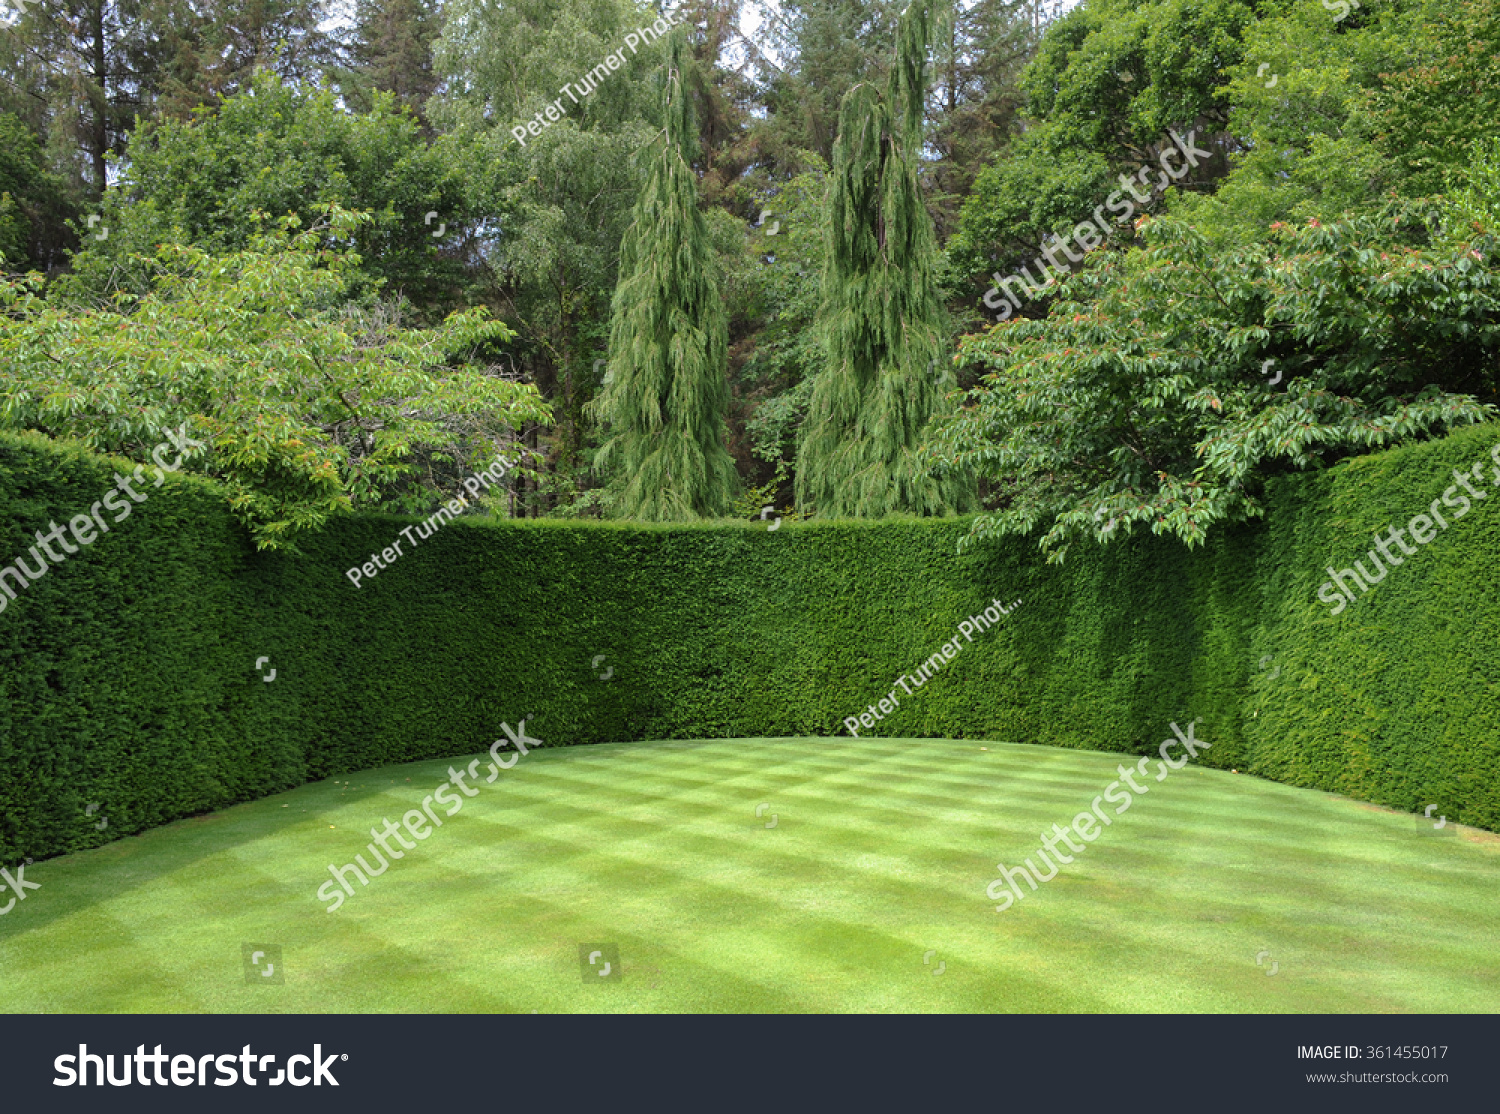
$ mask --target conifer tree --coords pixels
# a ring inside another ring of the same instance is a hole
[[[398,104],[410,107],[419,118],[423,117],[426,103],[438,84],[433,63],[433,45],[440,31],[441,12],[437,0],[356,0],[355,40],[352,45],[353,67],[340,73],[340,91],[356,111],[367,112],[373,106],[372,90],[393,92]]]
[[[843,97],[828,198],[823,296],[818,323],[828,363],[815,381],[798,455],[797,503],[823,517],[878,517],[893,513],[941,515],[969,509],[972,500],[965,480],[933,477],[918,456],[920,437],[954,385],[950,362],[940,356],[943,313],[936,286],[937,244],[932,222],[923,204],[918,174],[925,91],[925,68],[930,19],[925,0],[915,0],[898,21],[896,61],[884,96],[868,82],[856,85]]]
[[[646,179],[620,247],[620,276],[614,295],[606,383],[591,407],[607,427],[607,438],[596,458],[596,467],[612,477],[609,492],[616,516],[652,521],[677,521],[727,515],[738,484],[734,463],[725,445],[729,393],[727,382],[727,318],[716,280],[716,263],[707,225],[697,203],[698,191],[691,163],[696,146],[694,114],[684,79],[687,50],[681,28],[670,39],[662,93],[664,128],[650,151]]]

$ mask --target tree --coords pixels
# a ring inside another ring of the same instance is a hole
[[[22,121],[11,113],[0,114],[0,258],[7,269],[48,271],[62,264],[65,249],[77,241],[64,223],[68,218],[77,216],[77,210],[70,204],[66,187],[47,167],[39,143]]]
[[[318,29],[322,16],[320,0],[28,0],[14,5],[25,12],[6,26],[0,44],[0,109],[18,114],[46,144],[52,168],[80,198],[101,196],[109,179],[108,158],[123,158],[137,119],[149,120],[161,113],[187,119],[193,109],[246,88],[255,69],[267,69],[293,82],[311,82],[337,57],[337,37]]]
[[[749,353],[736,375],[743,402],[750,410],[744,425],[750,456],[762,481],[769,481],[795,464],[799,426],[804,419],[814,375],[824,362],[824,351],[816,330],[825,253],[824,211],[828,186],[826,167],[788,180],[766,204],[770,211],[750,239],[760,258],[748,277],[748,308],[759,324]],[[776,501],[794,502],[795,487],[777,483]]]
[[[698,124],[699,190],[705,206],[722,205],[751,220],[755,215],[756,193],[767,184],[761,149],[753,133],[760,106],[756,84],[745,72],[752,68],[748,58],[731,65],[727,56],[739,34],[745,0],[682,0],[676,13],[683,26],[694,28],[690,39],[694,63],[689,68],[690,91]]]
[[[169,241],[194,244],[217,254],[245,249],[255,231],[257,211],[276,218],[295,212],[307,227],[327,205],[373,214],[355,230],[360,258],[353,293],[360,294],[380,285],[388,295],[404,297],[439,320],[463,287],[479,219],[467,205],[466,186],[450,141],[426,142],[414,118],[395,107],[390,94],[378,93],[369,113],[355,114],[342,109],[330,91],[301,91],[269,72],[258,73],[251,87],[184,122],[163,117],[145,125],[132,142],[130,164],[102,202],[106,239],[86,238],[67,287],[103,296],[122,286],[140,294],[152,273],[156,245]]]
[[[1320,5],[1292,5],[1281,11],[1270,10],[1244,27],[1242,60],[1226,69],[1224,77],[1230,112],[1224,146],[1232,152],[1232,168],[1212,193],[1174,195],[1167,211],[1186,220],[1227,249],[1264,241],[1272,223],[1332,222],[1347,214],[1377,212],[1395,191],[1411,196],[1404,167],[1374,141],[1379,129],[1370,103],[1381,87],[1410,67],[1430,0],[1399,0],[1347,10],[1343,19]]]
[[[1461,237],[1471,236],[1475,228],[1481,228],[1492,235],[1500,235],[1500,136],[1472,142],[1470,146],[1470,163],[1462,172],[1454,175],[1453,188],[1446,200],[1445,207],[1451,225]]]
[[[656,15],[634,0],[521,0],[497,5],[481,0],[447,0],[444,28],[435,52],[443,89],[427,106],[432,121],[464,144],[464,175],[473,211],[493,214],[481,232],[482,252],[495,274],[494,302],[520,334],[515,353],[518,367],[554,404],[558,420],[551,435],[535,430],[533,447],[546,463],[522,498],[526,513],[577,512],[589,498],[595,431],[584,410],[600,388],[609,333],[609,307],[617,276],[620,245],[642,182],[636,154],[660,128],[653,79],[666,44],[637,30],[652,27]],[[548,105],[559,118],[519,143],[510,129],[545,116]],[[595,82],[586,77],[614,51],[625,61]]]
[[[349,249],[362,216],[332,207],[320,226],[299,230],[292,216],[242,250],[217,256],[191,246],[164,244],[158,256],[160,272],[142,297],[118,296],[109,306],[81,310],[46,300],[33,280],[0,280],[0,424],[83,440],[92,448],[139,458],[182,424],[209,448],[189,468],[216,479],[261,548],[283,547],[336,512],[352,508],[415,510],[449,497],[470,464],[488,463],[523,423],[548,420],[548,409],[531,387],[513,382],[474,358],[514,335],[479,309],[453,315],[433,330],[414,330],[352,310],[345,299],[357,258]]]
[[[1411,64],[1392,74],[1383,74],[1379,85],[1367,97],[1378,146],[1395,159],[1410,176],[1407,195],[1433,194],[1442,188],[1446,175],[1463,167],[1470,140],[1494,134],[1500,109],[1500,0],[1466,0],[1458,5],[1441,4],[1421,9],[1424,18],[1407,33]]]
[[[390,92],[398,105],[408,108],[420,118],[425,118],[426,103],[437,87],[437,75],[434,68],[433,48],[441,28],[441,12],[435,0],[357,0],[354,38],[350,49],[352,65],[341,74],[340,86],[350,106],[366,112],[372,105],[373,91]]]
[[[941,482],[930,474],[917,454],[920,438],[953,382],[948,362],[939,358],[944,319],[935,280],[937,250],[932,222],[924,206],[918,175],[924,108],[929,15],[925,0],[916,0],[899,20],[896,62],[884,99],[872,84],[858,84],[847,93],[842,104],[827,206],[827,251],[818,326],[828,361],[814,383],[798,459],[797,496],[800,507],[826,517],[876,517],[899,512],[936,516],[965,508],[969,501],[967,480],[955,476]]]
[[[726,375],[727,321],[715,278],[716,262],[706,222],[698,209],[696,181],[691,166],[697,132],[685,78],[686,36],[678,29],[670,38],[662,94],[663,130],[621,246],[620,279],[614,297],[607,380],[594,406],[609,435],[595,461],[600,471],[612,475],[612,503],[618,516],[649,521],[679,521],[726,515],[738,484],[734,463],[724,444],[728,394]]]
[[[947,248],[958,270],[982,277],[978,288],[988,287],[992,273],[1011,274],[1034,260],[1043,241],[1054,234],[1065,236],[1109,197],[1122,172],[1131,177],[1154,164],[1172,129],[1196,131],[1196,143],[1214,152],[1172,191],[1208,190],[1229,168],[1221,149],[1233,142],[1225,133],[1231,104],[1222,87],[1226,68],[1241,60],[1241,39],[1256,15],[1242,0],[1209,0],[1205,2],[1099,0],[1077,6],[1049,26],[1022,77],[1027,121],[1024,133],[978,173]],[[1166,203],[1158,198],[1147,205],[1151,212],[1161,212]],[[1129,242],[1130,228],[1123,228],[1118,242]]]
[[[176,50],[161,80],[163,112],[182,119],[200,105],[211,104],[250,88],[258,71],[270,72],[289,84],[310,88],[343,56],[342,34],[324,30],[325,13],[323,0],[176,0],[182,9],[173,19]]]
[[[99,196],[106,184],[107,156],[123,154],[127,134],[136,114],[148,111],[155,95],[160,64],[170,33],[164,5],[145,0],[58,0],[43,4],[17,5],[23,14],[8,23],[0,43],[0,107],[23,118],[48,148],[53,167],[76,194]]]
[[[786,68],[776,65],[753,43],[748,44],[764,74],[764,96],[770,115],[769,126],[763,129],[762,146],[771,158],[794,172],[808,168],[796,153],[800,150],[813,151],[826,163],[831,157],[839,116],[841,92],[863,81],[884,81],[891,66],[890,48],[898,10],[896,0],[788,0],[762,8],[764,34],[777,54],[786,60]]]
[[[1195,228],[1170,218],[1145,223],[1146,249],[1104,257],[1066,281],[1048,320],[1010,320],[964,342],[963,357],[987,371],[964,408],[941,422],[930,451],[941,466],[990,481],[996,489],[990,512],[975,520],[970,539],[1041,532],[1040,547],[1056,562],[1080,539],[1116,540],[1142,526],[1196,545],[1217,525],[1260,516],[1267,476],[1325,466],[1342,458],[1494,418],[1500,383],[1500,276],[1494,238],[1456,243],[1445,237],[1442,214],[1430,205],[1408,202],[1331,225],[1276,226],[1270,241],[1225,252]]]
[[[1038,35],[1033,21],[1035,0],[976,0],[972,3],[952,3],[948,16],[937,24],[930,114],[934,118],[928,142],[938,155],[930,170],[934,191],[931,203],[940,238],[945,239],[956,228],[959,206],[972,187],[977,174],[1011,138],[1018,126],[1023,99],[1019,81],[1024,66],[1035,53]]]

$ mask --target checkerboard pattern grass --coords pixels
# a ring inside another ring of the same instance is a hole
[[[1090,806],[1125,756],[991,742],[836,738],[656,742],[534,750],[331,915],[314,895],[388,817],[396,822],[466,757],[353,773],[26,868],[42,886],[0,921],[0,1012],[1157,1011],[1500,1011],[1500,838],[1463,828],[1428,834],[1409,815],[1240,775],[1190,766],[1156,783],[1051,881],[1001,914],[984,894],[998,869],[1035,852],[1040,834]],[[244,976],[244,943],[279,945],[283,979],[260,986]],[[620,976],[591,983],[580,970],[580,944],[618,948]]]

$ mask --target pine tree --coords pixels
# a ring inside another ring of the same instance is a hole
[[[307,84],[318,77],[337,52],[336,34],[318,29],[323,16],[320,0],[58,0],[46,3],[20,0],[10,6],[23,13],[0,24],[0,110],[18,115],[46,145],[52,170],[66,182],[74,201],[96,200],[106,189],[109,156],[123,157],[138,124],[163,115],[188,119],[195,108],[246,87],[255,68],[268,68],[287,79]]]
[[[798,457],[797,496],[799,505],[824,517],[878,517],[893,513],[940,515],[968,509],[972,500],[965,482],[956,478],[936,480],[918,457],[919,440],[953,384],[951,366],[940,355],[943,314],[935,283],[937,245],[931,219],[924,206],[918,175],[925,90],[924,74],[930,22],[925,0],[916,0],[899,20],[896,63],[885,96],[867,82],[854,86],[842,100],[826,216],[827,248],[819,322],[828,365],[815,382]]]
[[[355,38],[351,50],[354,67],[339,75],[341,91],[356,111],[369,111],[373,90],[393,92],[397,103],[411,108],[420,119],[424,115],[425,105],[438,84],[433,63],[433,45],[440,31],[441,14],[437,0],[356,0]]]
[[[94,200],[105,190],[108,156],[125,154],[127,136],[137,115],[149,115],[156,96],[161,58],[172,30],[163,17],[172,5],[123,0],[63,0],[45,4],[11,3],[21,15],[6,19],[0,41],[0,108],[25,120],[47,149],[54,170],[62,177],[75,201]]]
[[[897,0],[784,0],[774,5],[762,5],[764,26],[756,36],[773,54],[785,59],[785,69],[768,58],[757,41],[747,45],[767,78],[766,100],[769,113],[766,141],[775,152],[805,148],[831,160],[841,92],[864,80],[884,79],[891,65],[889,45],[898,10]]]
[[[955,7],[938,27],[933,60],[934,75],[927,148],[937,154],[931,169],[929,203],[942,243],[957,229],[959,209],[972,190],[975,177],[1019,129],[1019,118],[1025,99],[1019,80],[1026,64],[1035,56],[1038,37],[1034,28],[1036,0],[978,0]]]
[[[737,487],[736,467],[724,444],[729,396],[727,381],[727,318],[716,282],[716,263],[691,164],[696,144],[694,115],[683,74],[688,50],[680,28],[670,38],[662,97],[665,121],[659,152],[653,150],[643,187],[621,245],[620,278],[614,294],[607,380],[592,409],[608,428],[608,438],[596,456],[596,467],[613,477],[609,490],[616,515],[650,521],[677,521],[726,515]]]

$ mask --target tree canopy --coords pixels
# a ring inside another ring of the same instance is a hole
[[[186,425],[209,449],[188,468],[216,478],[260,545],[278,547],[337,511],[355,508],[413,509],[430,503],[433,493],[452,489],[469,462],[490,460],[523,423],[548,420],[548,408],[529,385],[517,383],[479,357],[515,335],[481,308],[454,314],[434,329],[412,330],[386,314],[362,312],[343,298],[360,258],[351,250],[359,225],[370,219],[332,207],[317,226],[299,230],[295,216],[254,237],[243,251],[215,255],[197,247],[166,244],[157,256],[151,290],[137,297],[122,292],[108,303],[81,311],[46,301],[35,280],[8,280],[0,288],[0,359],[8,372],[0,398],[0,420],[140,459],[171,430]]]
[[[527,458],[486,512],[535,516],[754,517],[767,501],[794,517],[976,514],[970,536],[1031,535],[1053,558],[1148,527],[1196,544],[1218,526],[1256,515],[1267,479],[1486,418],[1495,404],[1494,243],[1499,216],[1500,1],[1082,0],[1063,13],[1049,0],[679,0],[253,0],[27,0],[0,23],[0,251],[6,270],[4,421],[135,454],[171,418],[213,438],[204,461],[266,544],[282,544],[346,506],[428,507],[470,455],[504,443]],[[1000,315],[988,291],[1047,258],[1050,270]],[[286,393],[252,408],[245,374]],[[1162,172],[1184,141],[1197,153],[1179,174]]]

